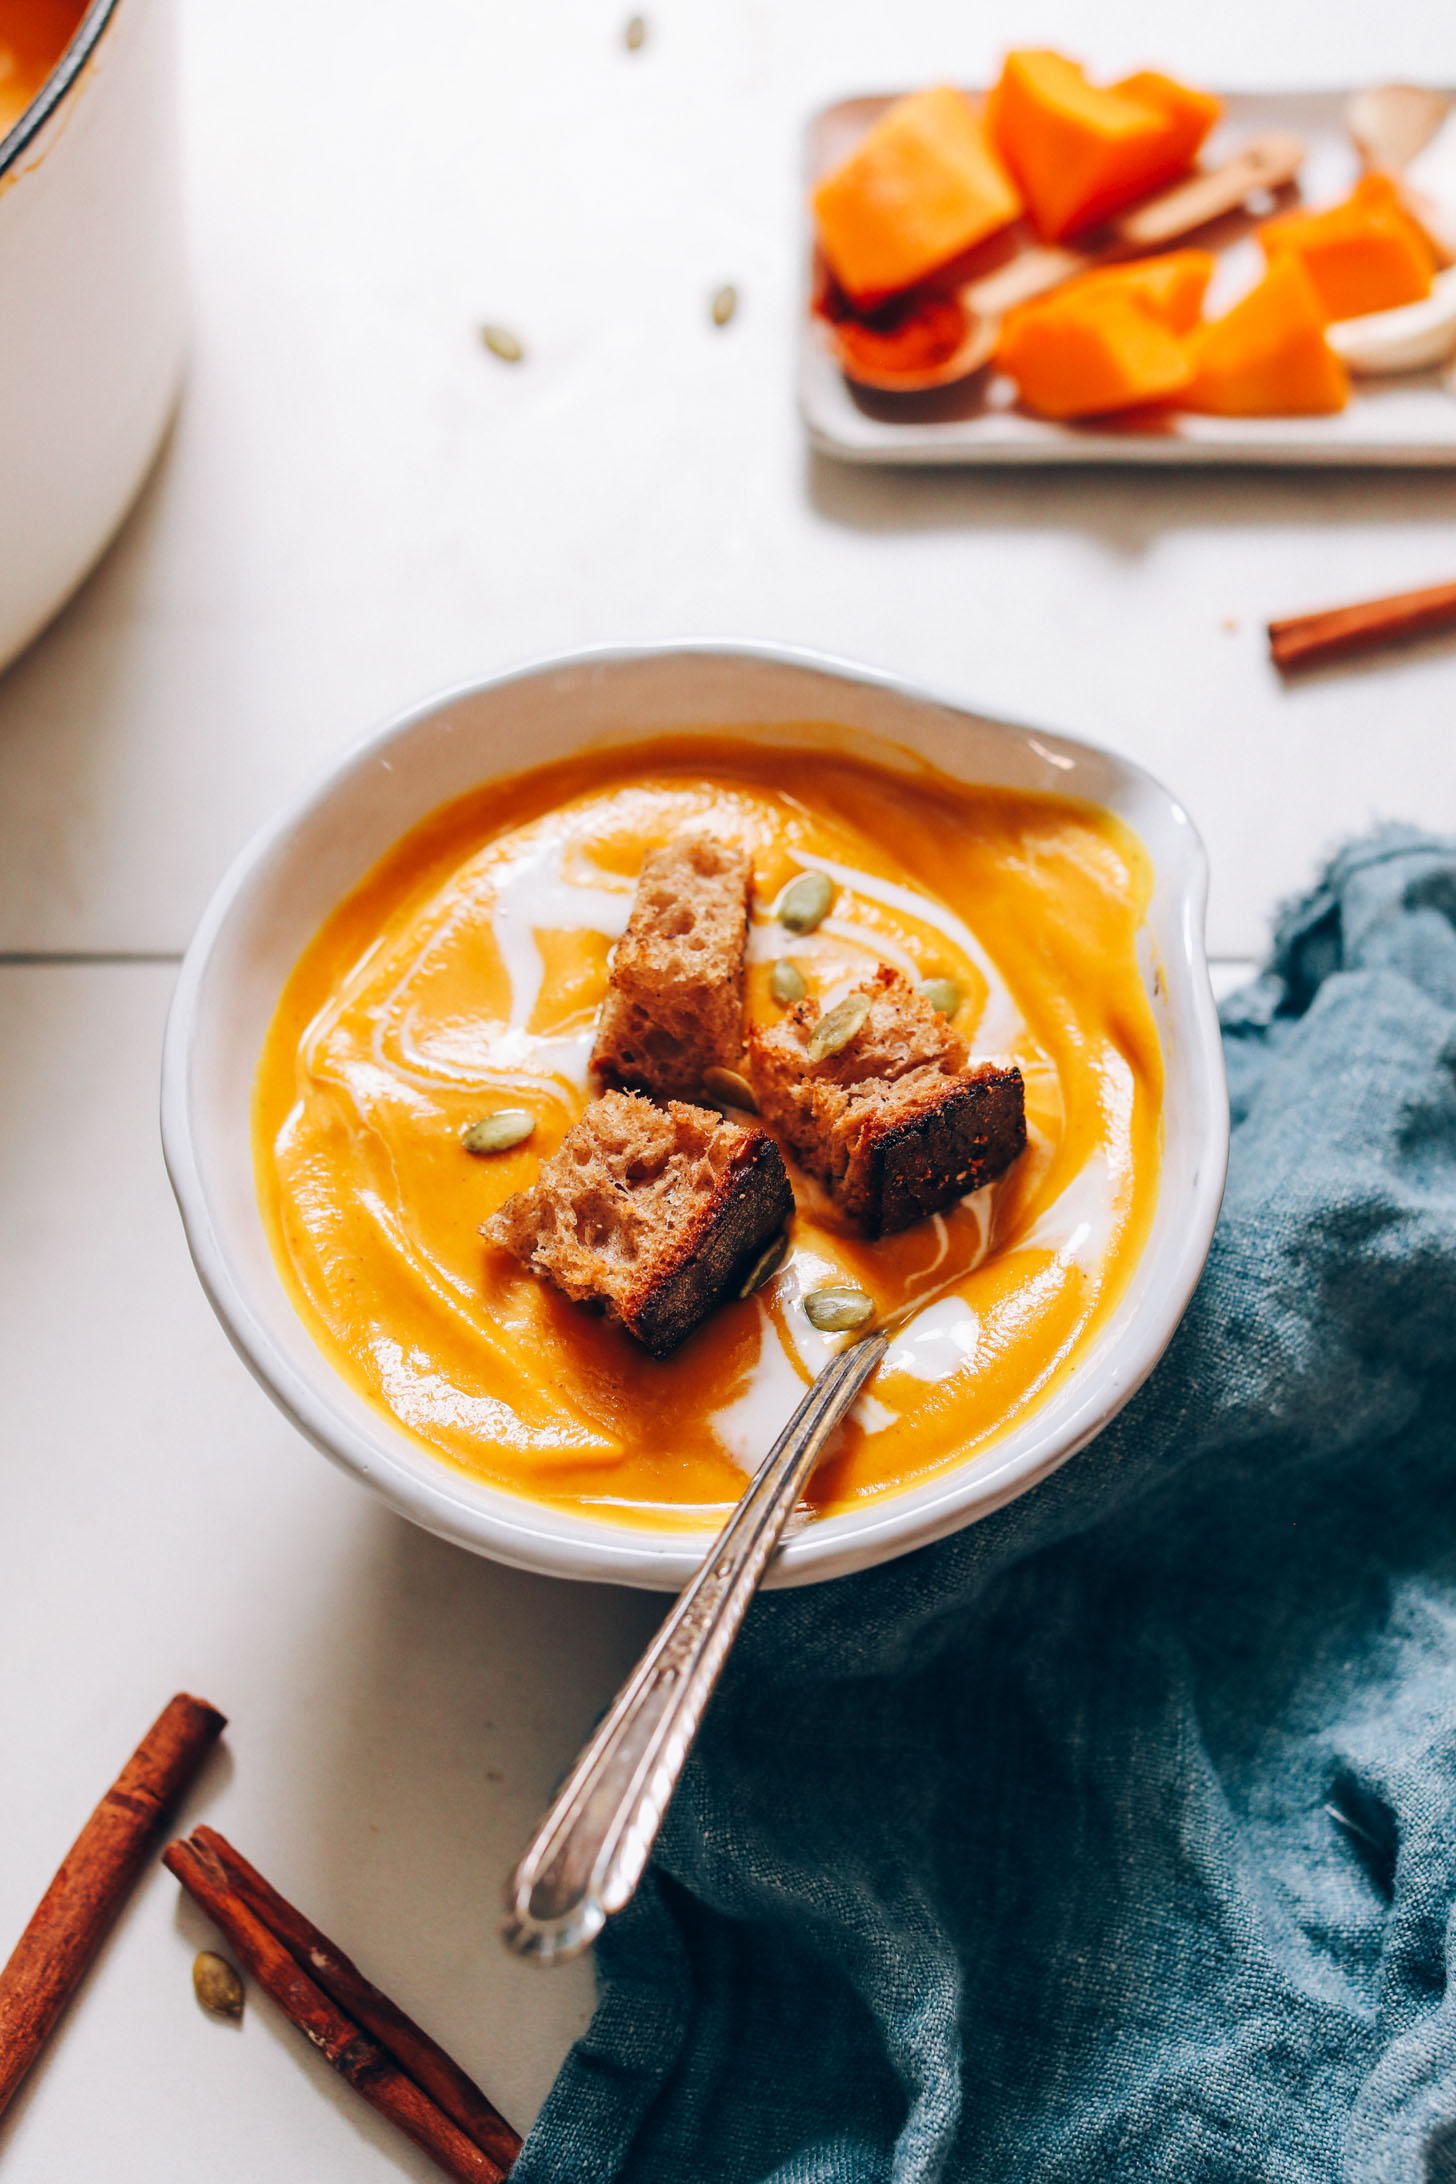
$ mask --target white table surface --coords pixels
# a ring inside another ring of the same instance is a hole
[[[1089,48],[1075,0],[1016,0],[991,19],[943,0],[658,0],[642,52],[624,51],[617,0],[418,0],[407,10],[370,0],[185,0],[184,78],[196,320],[191,375],[174,433],[139,507],[81,595],[0,684],[0,1792],[0,1955],[20,1928],[84,1814],[172,1689],[190,1686],[227,1710],[233,1727],[192,1800],[440,2037],[524,2127],[591,2004],[587,1967],[543,1975],[512,1964],[493,1939],[499,1881],[545,1794],[656,1617],[653,1599],[532,1579],[471,1560],[386,1514],[304,1448],[235,1362],[192,1277],[156,1150],[156,1061],[175,960],[217,875],[252,827],[367,726],[432,689],[538,652],[598,639],[727,634],[809,643],[922,677],[985,707],[1117,743],[1179,790],[1211,844],[1214,953],[1242,959],[1325,845],[1379,813],[1456,826],[1456,652],[1446,645],[1280,689],[1262,653],[1266,616],[1456,575],[1456,477],[863,474],[806,457],[793,408],[799,131],[811,106],[849,91],[985,73],[1017,36]],[[254,1996],[240,2034],[200,2016],[188,1967],[207,1930],[160,1871],[148,1879],[0,2135],[7,2184],[367,2179],[434,2175]],[[1456,16],[1437,0],[1182,8],[1108,0],[1090,57],[1109,72],[1150,59],[1217,84],[1456,77]],[[481,319],[516,328],[530,354],[511,368],[480,349]],[[738,318],[715,331],[707,299],[726,280],[740,288]]]

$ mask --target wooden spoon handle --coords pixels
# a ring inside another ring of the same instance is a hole
[[[994,272],[968,284],[958,291],[958,302],[971,317],[996,321],[1012,309],[1061,285],[1101,262],[1100,254],[1053,247],[1034,246],[1022,251]]]
[[[1352,94],[1347,107],[1348,128],[1367,167],[1396,175],[1423,150],[1453,109],[1450,94],[1424,86],[1389,84],[1368,87]]]
[[[1256,140],[1226,162],[1156,194],[1118,217],[1107,230],[1113,248],[1144,250],[1158,248],[1239,207],[1253,191],[1276,189],[1293,179],[1303,159],[1306,147],[1292,135],[1277,133]]]
[[[1293,178],[1304,156],[1304,146],[1293,135],[1273,134],[1255,140],[1232,158],[1144,200],[1098,232],[1098,248],[1081,250],[1036,246],[1021,252],[998,270],[964,286],[957,295],[963,309],[976,318],[999,319],[1015,306],[1048,292],[1088,270],[1134,253],[1156,249],[1239,207],[1254,190],[1276,188]]]

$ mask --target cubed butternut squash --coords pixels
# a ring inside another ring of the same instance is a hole
[[[1188,334],[1198,323],[1205,294],[1216,266],[1213,254],[1199,249],[1188,249],[1104,267],[1081,276],[1041,301],[1049,308],[1062,301],[1118,292],[1138,301],[1174,334]]]
[[[1149,72],[1110,89],[1091,85],[1080,65],[1052,51],[1027,50],[1009,53],[987,106],[987,127],[1043,239],[1058,240],[1085,229],[1178,176],[1188,166],[1218,113],[1218,102]]]
[[[1423,300],[1431,290],[1436,265],[1429,244],[1404,209],[1392,182],[1382,173],[1365,174],[1348,200],[1317,213],[1293,212],[1264,223],[1259,236],[1270,265],[1282,252],[1297,255],[1311,278],[1329,320],[1346,319]]]
[[[1128,282],[1106,283],[1096,274],[1009,314],[1001,333],[995,361],[1016,383],[1023,406],[1047,418],[1066,420],[1129,408],[1178,396],[1192,377],[1187,345]]]
[[[1167,126],[1167,156],[1175,174],[1192,163],[1223,111],[1222,103],[1216,96],[1184,84],[1158,71],[1144,70],[1122,79],[1110,86],[1114,93],[1160,110]]]
[[[820,244],[831,272],[852,302],[867,306],[913,284],[1019,216],[1021,198],[989,142],[980,116],[964,93],[944,85],[900,99],[883,114],[848,158],[816,186],[812,202]]]
[[[1222,318],[1194,332],[1187,344],[1193,379],[1179,399],[1182,407],[1207,413],[1236,416],[1318,414],[1342,410],[1350,388],[1345,368],[1325,340],[1325,308],[1300,256],[1278,252],[1263,280]]]

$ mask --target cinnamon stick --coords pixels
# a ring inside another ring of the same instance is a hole
[[[492,2155],[477,2145],[403,2069],[383,2045],[361,2029],[298,1964],[286,1946],[232,1885],[224,1868],[212,1852],[190,1840],[173,1842],[162,1860],[225,1935],[243,1964],[293,2023],[356,2091],[433,2159],[458,2184],[502,2184],[506,2171]]]
[[[408,2074],[468,2136],[507,2173],[521,2148],[521,2138],[463,2070],[411,2019],[365,1977],[342,1951],[285,1898],[216,1830],[200,1825],[188,1839],[219,1865],[236,1894],[287,1949],[297,1963],[337,2005],[389,2050]]]
[[[225,1716],[202,1700],[180,1693],[171,1700],[100,1801],[57,1872],[0,1976],[0,2114],[4,2111],[115,1922],[158,1837],[225,1724]]]
[[[1275,665],[1285,672],[1384,645],[1456,627],[1456,584],[1445,584],[1268,623],[1270,653]]]

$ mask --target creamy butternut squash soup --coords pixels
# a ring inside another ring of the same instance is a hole
[[[85,13],[85,0],[0,0],[0,136],[4,136],[29,106],[59,62]]]
[[[607,749],[491,784],[436,813],[402,840],[328,920],[292,974],[265,1042],[255,1098],[255,1159],[261,1203],[283,1279],[315,1338],[349,1382],[439,1456],[499,1488],[599,1515],[695,1526],[721,1515],[842,1336],[815,1331],[802,1300],[829,1285],[863,1288],[885,1314],[912,1307],[882,1367],[809,1491],[821,1514],[903,1488],[980,1452],[1062,1383],[1122,1294],[1147,1236],[1158,1189],[1163,1058],[1136,954],[1152,873],[1136,837],[1111,813],[1071,800],[965,787],[908,757],[902,771],[835,750],[695,737]],[[663,1361],[481,1239],[481,1225],[535,1176],[594,1094],[587,1069],[614,942],[623,934],[644,857],[703,828],[748,850],[754,871],[744,1007],[749,1021],[775,1017],[773,966],[787,959],[826,1008],[882,963],[953,987],[973,1060],[1014,1060],[1024,1075],[1028,1148],[1003,1177],[939,1215],[872,1243],[852,1231],[819,1188],[790,1162],[796,1202],[788,1259],[759,1291],[724,1304]],[[833,906],[811,933],[795,934],[774,916],[783,889],[805,871],[828,876]],[[463,1147],[472,1124],[506,1103],[536,1118],[528,1141],[481,1158]]]

